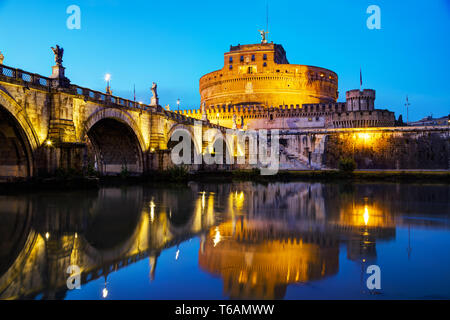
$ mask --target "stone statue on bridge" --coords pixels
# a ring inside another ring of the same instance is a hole
[[[3,64],[4,58],[4,56],[1,52],[0,50],[0,64]]]
[[[60,45],[56,45],[56,47],[51,47],[52,50],[55,56],[55,62],[57,66],[62,66],[62,60],[64,52],[64,49],[60,47],[58,46]]]
[[[158,98],[157,91],[157,85],[154,81],[151,88],[152,93],[154,98]]]
[[[154,81],[151,88],[151,90],[153,95],[151,99],[151,103],[150,106],[158,106],[159,102],[159,100],[157,92],[157,85]]]
[[[56,45],[56,47],[51,47],[52,50],[54,54],[56,65],[52,67],[52,74],[49,78],[54,79],[51,83],[52,87],[69,87],[70,83],[69,79],[65,77],[65,69],[62,65],[63,60],[62,60],[64,52],[64,49]]]

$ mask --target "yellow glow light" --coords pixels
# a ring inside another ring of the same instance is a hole
[[[215,248],[217,244],[221,241],[221,237],[220,232],[218,227],[216,227],[215,230],[215,236],[213,240],[214,244],[214,246]]]
[[[105,81],[110,81],[111,77],[111,76],[108,72],[105,76]]]
[[[105,298],[108,296],[108,291],[105,287],[102,292],[102,297]]]
[[[151,222],[155,221],[154,220],[154,213],[155,215],[154,211],[155,207],[156,207],[153,201],[153,199],[150,203],[150,214]]]
[[[366,204],[364,208],[364,212],[363,216],[365,225],[367,226],[369,219],[370,215],[369,214],[368,207]]]
[[[358,138],[361,140],[367,141],[370,140],[371,137],[369,133],[358,133]]]
[[[52,144],[53,144],[51,140],[46,140],[45,144],[48,146],[52,146]]]
[[[47,232],[45,235],[45,238],[48,240],[50,236],[51,235]]]
[[[202,192],[202,209],[206,208],[205,207],[205,196],[206,192]]]

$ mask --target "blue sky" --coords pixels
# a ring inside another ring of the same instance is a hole
[[[5,57],[4,64],[44,75],[50,75],[54,60],[50,47],[58,44],[65,49],[64,60],[67,75],[74,84],[104,91],[104,73],[111,73],[113,94],[133,98],[133,85],[136,85],[137,99],[149,103],[151,95],[151,81],[157,81],[161,104],[175,106],[177,97],[181,99],[182,108],[199,107],[198,81],[203,74],[223,67],[223,55],[231,44],[257,43],[260,39],[257,29],[266,27],[266,0],[254,1],[140,1],[96,0],[22,1],[0,0],[0,49]],[[415,120],[431,114],[442,117],[450,112],[450,0],[409,1],[355,0],[300,1],[268,0],[270,15],[269,40],[284,45],[290,63],[321,66],[335,71],[339,77],[340,102],[345,99],[345,91],[359,87],[359,70],[362,66],[364,87],[377,89],[376,108],[388,108],[406,117],[404,103],[407,94],[411,103],[409,120]],[[381,30],[370,30],[366,27],[367,7],[374,4],[381,8]],[[73,3],[81,8],[81,30],[68,30],[66,8]]]

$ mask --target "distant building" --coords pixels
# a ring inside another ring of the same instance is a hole
[[[336,73],[324,68],[289,63],[282,45],[262,42],[257,44],[231,46],[229,52],[224,53],[224,67],[220,70],[209,73],[201,77],[200,84],[201,104],[209,121],[231,128],[236,120],[236,127],[243,129],[282,129],[327,128],[382,127],[394,126],[396,122],[394,113],[387,110],[375,109],[375,90],[370,89],[346,91],[346,102],[338,102],[338,77]],[[179,112],[197,119],[201,119],[203,110],[185,110]]]
[[[433,118],[431,115],[420,120],[413,122],[408,122],[408,126],[434,126],[449,125],[449,116],[446,116],[438,118]]]

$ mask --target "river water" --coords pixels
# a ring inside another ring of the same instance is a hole
[[[106,187],[99,190],[64,192],[43,192],[0,196],[0,299],[397,299],[450,299],[450,186],[437,184],[374,184],[304,183],[300,182],[259,184],[244,182],[217,184],[190,183],[186,186],[146,186]]]

